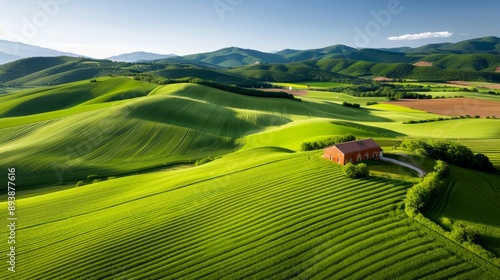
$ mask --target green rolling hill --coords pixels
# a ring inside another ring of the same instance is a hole
[[[1,141],[5,160],[14,161],[23,157],[30,157],[35,159],[19,167],[24,174],[33,174],[25,177],[27,183],[42,182],[54,182],[58,176],[52,170],[56,161],[58,167],[75,171],[65,173],[65,180],[83,179],[92,174],[107,175],[115,173],[123,173],[180,162],[192,162],[207,156],[225,153],[238,147],[236,140],[251,132],[258,131],[270,126],[282,125],[293,120],[321,114],[297,102],[271,98],[262,105],[258,98],[244,96],[199,85],[187,84],[176,84],[158,87],[124,78],[91,83],[87,81],[39,91],[4,96],[2,103],[4,132]],[[92,153],[85,152],[84,161],[78,148],[91,149]],[[67,159],[68,151],[64,149],[75,149],[74,158]],[[25,145],[33,147],[27,150],[15,149]],[[115,162],[129,162],[118,167]],[[45,107],[33,106],[46,103]],[[49,108],[60,111],[48,112]],[[15,123],[21,125],[10,128]],[[122,88],[129,88],[125,93]]]
[[[343,79],[354,79],[351,77],[337,73],[320,69],[313,63],[305,62],[297,62],[299,63],[277,64],[267,64],[253,65],[231,69],[229,72],[250,78],[266,82],[274,81],[277,82],[310,81],[329,81]]]
[[[38,57],[36,58],[22,59],[0,66],[0,81],[3,83],[25,77],[25,76],[53,67],[76,61],[76,59],[67,57]]]
[[[89,79],[100,76],[105,76],[119,73],[121,68],[125,64],[115,63],[105,60],[97,60],[85,58],[61,57],[37,57],[33,58],[28,58],[16,61],[0,66],[0,82],[9,85],[37,86],[46,85],[52,85],[80,81],[84,79]]]
[[[114,64],[127,77],[109,77],[20,90],[0,95],[0,165],[16,168],[18,230],[18,279],[241,279],[283,279],[370,278],[495,279],[500,277],[499,260],[475,254],[445,235],[410,218],[405,214],[403,201],[407,190],[419,179],[393,165],[382,165],[375,161],[369,163],[380,175],[356,180],[345,177],[340,166],[323,159],[321,151],[301,152],[301,143],[350,134],[363,138],[375,138],[389,155],[400,139],[428,137],[430,132],[446,130],[447,137],[464,141],[477,151],[485,153],[498,163],[498,145],[489,139],[499,138],[500,132],[495,119],[468,119],[406,125],[403,121],[438,117],[426,112],[384,104],[365,106],[360,97],[352,100],[363,104],[359,109],[344,106],[327,92],[303,96],[301,102],[292,99],[247,96],[193,83],[156,84],[143,81],[148,78],[175,79],[189,77],[214,81],[218,79],[232,83],[259,80],[261,73],[292,78],[325,75],[322,79],[349,79],[336,72],[385,73],[421,69],[407,64],[325,59],[285,64],[263,64],[225,70],[189,65],[148,63]],[[484,219],[482,211],[495,211],[495,204],[486,205],[497,193],[498,176],[453,168],[447,184],[454,191],[442,190],[432,215],[439,223],[442,217],[466,219],[481,226],[482,245],[494,253],[498,252],[498,227],[494,216]],[[476,186],[471,175],[491,184],[486,190]],[[484,207],[464,215],[463,204]],[[214,161],[194,167],[194,161],[208,158]],[[4,193],[0,201],[0,207],[8,208]],[[8,279],[8,271],[2,270],[0,279]],[[46,69],[65,66],[65,60]],[[4,237],[8,232],[5,226],[0,232]]]
[[[198,278],[306,278],[310,279],[339,278],[392,277],[415,278],[427,277],[436,278],[496,278],[500,273],[495,266],[470,253],[452,242],[406,217],[402,209],[402,201],[409,183],[376,177],[359,181],[344,178],[337,166],[321,159],[317,153],[298,154],[274,148],[265,148],[240,152],[197,168],[187,170],[169,171],[112,180],[22,200],[19,215],[26,217],[19,231],[26,239],[17,252],[24,262],[19,265],[19,276],[23,278],[43,278],[48,275],[53,279],[92,278],[106,279],[117,278],[156,278],[175,279]]]
[[[288,49],[277,52],[274,54],[280,55],[284,58],[292,62],[297,61],[312,60],[310,59],[316,60],[324,58],[326,56],[339,55],[343,55],[348,56],[352,52],[357,49],[343,45],[334,45],[325,48],[306,50],[294,50]]]
[[[173,80],[188,80],[194,78],[199,78],[209,81],[245,87],[263,87],[265,82],[332,81],[347,80],[365,76],[380,76],[399,79],[488,81],[495,82],[500,81],[500,74],[495,72],[500,63],[500,58],[496,52],[499,38],[494,37],[487,37],[451,44],[429,45],[410,50],[406,48],[390,49],[355,49],[340,44],[324,48],[307,50],[294,50],[288,49],[274,53],[269,53],[233,47],[206,53],[162,59],[151,62],[129,63],[70,57],[38,57],[19,60],[0,66],[0,84],[12,86],[32,86],[55,85],[107,76],[121,76],[136,77],[140,80],[157,84],[169,83]],[[419,67],[412,65],[420,61],[432,63],[432,67]]]
[[[458,222],[463,222],[472,224],[479,230],[481,237],[481,243],[489,248],[496,256],[500,256],[500,225],[499,221],[500,195],[500,176],[492,175],[456,167],[452,167],[451,171],[453,178],[447,182],[447,186],[440,192],[438,201],[428,210],[428,214],[432,219],[446,228],[451,228],[452,224]]]
[[[25,90],[16,94],[0,96],[0,117],[11,117],[31,115],[70,108],[81,105],[101,103],[145,96],[158,86],[126,78],[119,78],[113,79],[107,78],[103,78],[96,82],[89,82],[88,80],[61,85],[62,86],[40,88],[29,90]]]
[[[492,36],[487,37],[477,38],[454,43],[442,43],[430,44],[415,48],[407,49],[403,52],[417,55],[418,54],[463,54],[480,53],[484,53],[498,55],[500,51],[500,38]]]
[[[426,57],[421,60],[425,61],[432,62],[434,66],[442,69],[459,71],[459,70],[472,72],[477,71],[482,71],[486,72],[491,73],[495,72],[495,68],[500,64],[500,56],[491,54],[450,54],[446,55],[434,55]]]
[[[463,41],[457,43],[446,45],[440,48],[441,50],[449,51],[455,53],[461,53],[465,54],[469,53],[486,53],[498,55],[500,54],[500,38],[494,36],[485,37]]]
[[[279,63],[285,63],[289,61],[276,54],[272,54],[249,49],[245,49],[234,47],[230,47],[207,53],[196,54],[184,56],[181,58],[196,63],[201,62],[216,66],[228,68],[229,67],[238,67],[256,63],[256,62]],[[169,62],[169,59],[166,59],[165,62]]]

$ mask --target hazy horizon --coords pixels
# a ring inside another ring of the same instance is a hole
[[[340,1],[278,1],[212,0],[168,1],[151,0],[139,1],[114,1],[40,0],[14,1],[0,0],[0,17],[4,20],[0,24],[0,39],[19,42],[97,58],[104,58],[125,53],[140,51],[164,54],[185,55],[213,51],[227,47],[237,47],[268,52],[290,49],[314,49],[339,44],[360,48],[416,47],[433,43],[455,42],[487,36],[500,36],[496,21],[500,16],[500,2],[491,0],[475,1],[456,1],[451,5],[428,0]]]

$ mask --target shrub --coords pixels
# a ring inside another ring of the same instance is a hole
[[[356,166],[350,162],[348,163],[342,167],[342,170],[345,175],[349,178],[356,178]]]
[[[361,163],[357,165],[356,166],[356,173],[358,178],[362,178],[370,176],[369,175],[369,171],[368,167],[365,163]]]
[[[82,181],[78,181],[76,185],[75,186],[75,187],[79,187],[83,185],[85,183]]]
[[[356,108],[360,108],[360,104],[354,103],[343,102],[342,105],[347,107]]]
[[[304,151],[309,151],[314,150],[313,145],[311,142],[305,142],[301,144],[301,150]]]
[[[369,170],[367,165],[363,163],[361,163],[357,165],[355,165],[349,162],[345,165],[342,168],[343,173],[349,178],[355,179],[358,178],[363,178],[368,176],[369,174]]]
[[[469,225],[460,222],[456,222],[458,223],[453,224],[452,230],[450,233],[450,237],[455,240],[461,243],[465,242],[476,243],[479,241],[479,233],[473,226]]]
[[[210,156],[209,156],[203,159],[197,160],[194,165],[195,166],[199,166],[205,164],[214,160],[216,159]]]
[[[477,154],[475,154],[474,157],[473,161],[475,166],[475,169],[487,172],[492,173],[496,172],[496,169],[491,162],[487,156],[483,154],[479,153]]]
[[[449,168],[447,164],[444,161],[438,160],[437,159],[436,164],[434,167],[434,170],[437,174],[439,179],[445,179],[449,174]]]

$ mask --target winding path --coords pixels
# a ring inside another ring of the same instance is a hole
[[[385,157],[381,156],[383,157],[380,157],[380,160],[397,164],[408,168],[416,171],[419,175],[419,177],[421,177],[425,176],[425,172],[421,169],[417,167],[412,165],[395,159]]]

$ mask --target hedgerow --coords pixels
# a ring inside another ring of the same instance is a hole
[[[434,171],[429,173],[418,183],[408,190],[405,200],[405,208],[409,216],[413,217],[419,212],[425,211],[430,204],[435,200],[436,195],[440,188],[442,188],[444,184],[443,180],[447,177],[449,172],[448,167],[446,163],[438,159],[434,168]]]
[[[322,149],[327,147],[333,145],[345,142],[357,140],[355,136],[351,134],[347,135],[334,137],[323,140],[312,142],[306,142],[302,143],[301,147],[302,151],[308,151]]]

